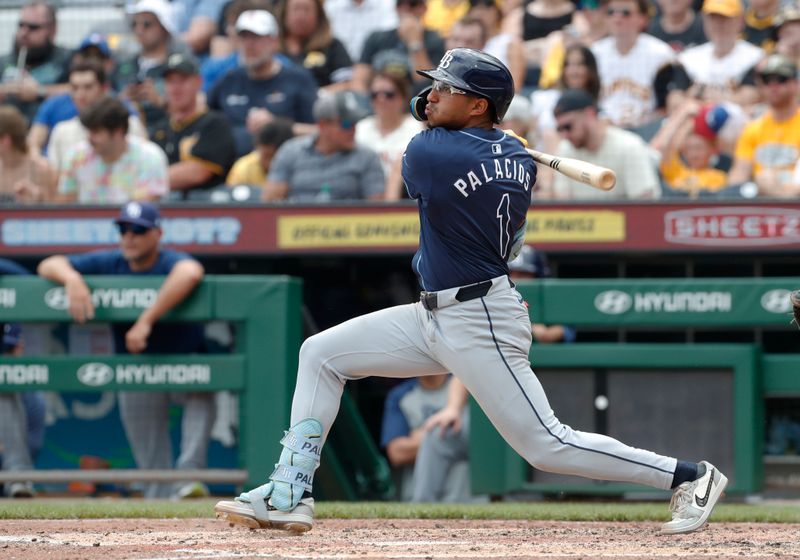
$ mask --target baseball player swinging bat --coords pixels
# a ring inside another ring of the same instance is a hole
[[[572,158],[562,158],[549,154],[526,148],[526,150],[536,162],[545,165],[570,178],[595,188],[605,191],[610,191],[616,185],[616,175],[613,170],[592,164],[588,162]],[[422,91],[419,95],[412,98],[411,103],[411,113],[419,121],[427,120],[424,112],[429,88]],[[509,130],[505,131],[517,138],[527,146],[527,142]]]

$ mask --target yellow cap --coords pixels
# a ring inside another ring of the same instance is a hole
[[[703,13],[712,14],[718,14],[727,17],[735,17],[743,14],[743,6],[740,0],[705,0],[703,4],[702,11]]]

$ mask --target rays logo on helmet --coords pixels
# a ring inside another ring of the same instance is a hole
[[[447,69],[450,65],[453,59],[452,51],[448,50],[443,56],[438,66],[442,69]]]

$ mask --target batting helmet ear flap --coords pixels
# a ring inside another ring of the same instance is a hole
[[[425,108],[427,104],[427,99],[429,94],[432,90],[432,86],[428,86],[417,95],[410,100],[410,110],[413,117],[419,121],[427,121],[427,116],[425,113]]]

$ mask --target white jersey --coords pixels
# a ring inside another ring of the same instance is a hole
[[[356,142],[369,148],[376,152],[379,156],[385,177],[389,177],[392,167],[402,155],[409,141],[424,128],[421,123],[408,115],[398,128],[386,135],[382,135],[378,128],[376,116],[371,116],[361,120],[357,123],[355,136]]]
[[[656,199],[660,198],[661,192],[656,166],[650,149],[637,134],[608,125],[603,143],[595,153],[585,149],[576,149],[568,140],[562,140],[558,146],[557,156],[574,158],[612,169],[617,174],[617,183],[615,188],[608,192],[590,188],[559,173],[555,173],[553,187],[557,198],[576,200],[619,200],[649,198]]]
[[[655,98],[653,84],[656,73],[660,68],[674,60],[674,52],[668,44],[647,34],[640,34],[633,48],[625,55],[620,54],[616,47],[615,38],[609,37],[599,40],[591,48],[596,59],[602,86],[600,104],[603,113],[617,126],[629,127],[642,125],[650,120],[655,106]]]
[[[748,71],[764,57],[765,53],[762,49],[743,40],[738,40],[731,52],[721,58],[714,57],[713,44],[708,42],[686,50],[679,55],[679,62],[683,65],[692,81],[698,85],[703,85],[718,91],[721,96],[728,96],[740,85]],[[706,96],[710,92],[706,91]]]

